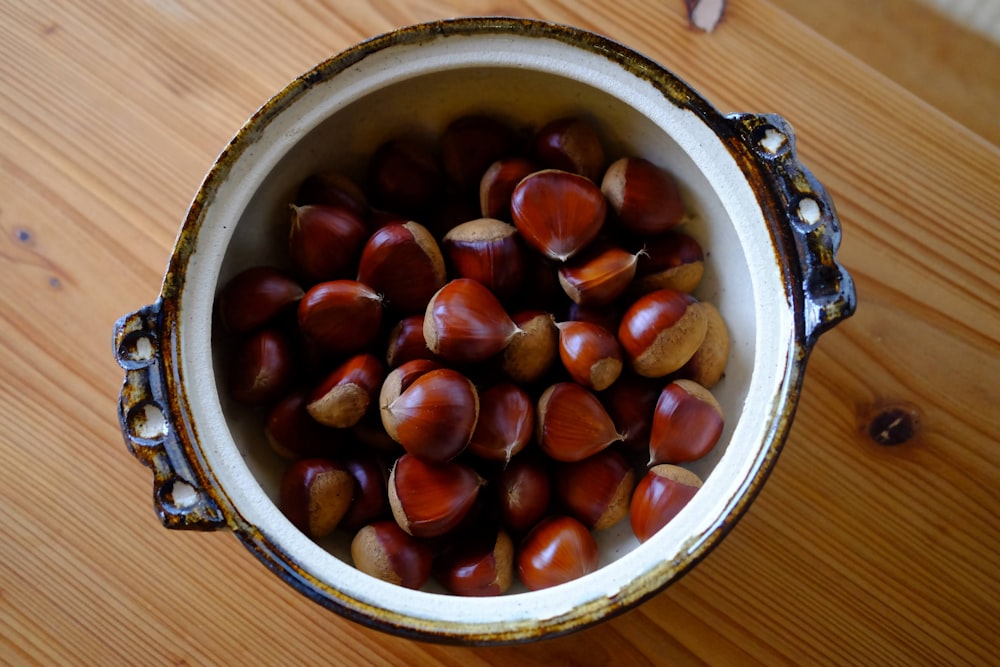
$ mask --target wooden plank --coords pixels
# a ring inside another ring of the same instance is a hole
[[[300,2],[0,3],[0,374],[0,661],[15,664],[290,664],[294,663],[491,665],[572,663],[701,664],[986,664],[994,655],[989,639],[1000,633],[997,495],[1000,467],[996,405],[1000,402],[1000,232],[996,223],[1000,151],[985,138],[919,99],[765,0],[732,3],[727,20],[712,36],[691,31],[678,4],[637,1],[625,13],[596,0],[503,3],[502,11],[586,26],[630,44],[673,69],[725,111],[780,111],[797,128],[802,156],[834,195],[846,230],[841,257],[856,277],[861,300],[857,316],[823,338],[812,358],[796,424],[775,472],[747,517],[713,554],[680,582],[633,612],[573,636],[521,647],[474,649],[417,644],[347,623],[296,594],[256,562],[230,534],[176,534],[160,528],[152,514],[149,473],[126,454],[113,409],[122,375],[112,360],[109,339],[114,318],[155,298],[178,223],[205,170],[241,122],[271,93],[319,60],[369,35],[417,20],[499,10],[494,3],[454,0],[430,3]],[[877,446],[864,431],[879,405],[898,402],[914,408],[921,418],[915,440],[894,449]]]

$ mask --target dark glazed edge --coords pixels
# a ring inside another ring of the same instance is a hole
[[[139,446],[126,435],[131,452],[154,469],[154,487],[158,495],[169,479],[182,478],[194,492],[199,513],[160,505],[158,511],[167,527],[215,528],[227,523],[262,563],[307,597],[346,618],[392,634],[426,641],[473,645],[513,644],[575,632],[627,611],[680,578],[711,551],[738,521],[763,485],[786,438],[795,410],[807,355],[819,334],[853,309],[853,294],[845,272],[842,293],[851,305],[828,311],[817,322],[805,321],[806,305],[819,303],[814,283],[805,283],[802,276],[810,274],[811,240],[788,230],[788,185],[770,183],[778,172],[765,168],[749,149],[745,131],[751,128],[721,116],[709,103],[657,63],[608,38],[562,25],[526,19],[499,17],[451,19],[407,27],[365,41],[320,64],[292,82],[258,110],[220,154],[193,201],[182,226],[164,278],[159,302],[122,320],[116,328],[116,339],[139,319],[159,341],[155,362],[142,369],[129,369],[119,351],[118,358],[128,373],[146,374],[137,381],[127,374],[122,401],[123,411],[132,405],[132,395],[154,392],[168,419],[168,433],[163,442]],[[633,583],[614,599],[600,599],[541,625],[521,623],[505,627],[457,624],[443,628],[376,608],[346,596],[311,577],[255,527],[240,517],[203,459],[180,376],[179,313],[187,265],[196,246],[204,212],[237,159],[278,114],[304,92],[377,52],[396,45],[420,43],[437,37],[505,33],[556,40],[602,55],[663,93],[664,101],[696,114],[726,142],[752,184],[771,229],[778,261],[784,266],[787,295],[796,318],[796,332],[780,394],[772,406],[773,421],[762,450],[741,493],[732,499],[730,512],[722,522],[696,542],[675,562],[667,562],[640,582]],[[827,235],[828,245],[837,250],[835,237]],[[136,393],[134,384],[150,387]]]
[[[811,348],[822,333],[853,314],[856,308],[856,294],[853,280],[836,256],[841,242],[842,230],[832,199],[823,186],[799,160],[794,130],[786,120],[778,115],[735,114],[728,117],[734,128],[739,142],[748,150],[745,159],[753,160],[755,168],[745,169],[757,192],[770,191],[774,216],[772,232],[790,251],[791,267],[800,269],[795,277],[803,295],[802,308],[795,311],[804,315],[804,343]]]
[[[162,303],[158,301],[118,320],[114,327],[113,342],[116,359],[126,372],[119,398],[118,411],[119,423],[129,451],[153,472],[153,504],[158,517],[165,527],[175,529],[212,530],[225,525],[225,520],[215,501],[202,490],[206,488],[189,463],[189,443],[178,437],[177,422],[187,420],[164,381],[164,343],[160,337],[162,318]]]

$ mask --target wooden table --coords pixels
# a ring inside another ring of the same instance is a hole
[[[0,663],[63,665],[351,664],[817,664],[986,664],[996,659],[1000,622],[1000,182],[1000,149],[933,108],[765,0],[734,1],[724,24],[711,36],[687,29],[680,0],[634,3],[446,0],[435,2],[114,2],[72,3],[3,1],[0,9]],[[855,277],[860,298],[857,316],[823,337],[811,360],[797,420],[774,474],[747,516],[715,552],[684,579],[633,612],[569,637],[524,646],[476,649],[415,643],[359,627],[311,603],[271,575],[229,533],[179,533],[162,529],[151,511],[150,473],[125,452],[114,413],[121,376],[109,343],[114,319],[155,299],[178,225],[206,169],[244,119],[275,91],[314,63],[365,37],[408,23],[454,15],[500,12],[535,16],[599,31],[645,52],[682,76],[724,111],[779,112],[797,128],[802,157],[836,199],[846,236],[840,257]],[[879,445],[869,435],[869,420],[892,405],[917,418],[914,437],[898,446]]]

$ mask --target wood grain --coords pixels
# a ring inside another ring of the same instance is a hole
[[[397,664],[401,665],[604,664],[989,664],[1000,629],[1000,447],[1000,231],[997,224],[1000,149],[803,25],[768,0],[732,2],[724,24],[709,37],[686,27],[681,3],[634,2],[625,12],[598,1],[246,2],[161,1],[141,3],[0,2],[0,493],[0,662],[21,665]],[[857,280],[860,301],[857,316],[823,337],[812,357],[796,422],[777,468],[751,511],[717,550],[684,579],[634,611],[576,635],[524,646],[481,649],[420,644],[378,633],[340,619],[293,592],[256,562],[232,535],[179,533],[162,530],[151,511],[150,474],[126,453],[114,416],[121,373],[113,361],[109,333],[116,317],[154,300],[179,222],[204,173],[235,130],[268,96],[314,63],[367,36],[420,20],[480,12],[534,16],[593,29],[633,46],[675,71],[725,111],[780,112],[796,126],[802,157],[834,195],[845,229],[841,258]],[[867,421],[882,406],[901,402],[920,415],[916,437],[900,447],[879,447],[866,434]]]
[[[947,7],[957,15],[961,10],[960,3],[950,0],[842,0],[834,3],[806,2],[802,0],[772,0],[775,4],[822,36],[991,142],[1000,144],[1000,120],[995,111],[1000,105],[1000,42],[956,22],[945,20],[938,10]]]

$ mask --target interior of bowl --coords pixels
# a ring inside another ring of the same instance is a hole
[[[786,363],[792,326],[774,250],[756,196],[729,151],[699,115],[670,101],[656,85],[621,61],[568,41],[487,34],[428,35],[421,41],[372,50],[351,66],[280,101],[264,125],[245,137],[204,213],[197,251],[189,264],[182,304],[182,340],[185,387],[205,461],[233,509],[280,551],[291,556],[320,586],[329,587],[343,604],[392,610],[394,622],[420,628],[462,627],[520,628],[574,616],[574,610],[611,608],[655,591],[699,555],[699,547],[721,529],[762,464]],[[683,228],[707,249],[706,275],[695,295],[718,306],[730,330],[732,348],[725,378],[713,389],[727,417],[721,443],[706,457],[688,466],[707,482],[684,511],[654,538],[640,547],[626,521],[598,534],[602,569],[576,582],[529,594],[517,587],[501,598],[466,599],[450,597],[447,606],[440,603],[441,590],[430,584],[422,591],[410,591],[375,580],[350,567],[350,535],[338,533],[317,545],[293,528],[276,507],[279,480],[285,465],[263,439],[262,415],[231,402],[224,391],[221,335],[209,327],[215,293],[234,273],[257,264],[281,265],[287,242],[288,205],[304,177],[328,167],[359,177],[375,147],[390,137],[410,133],[436,136],[452,118],[485,111],[521,127],[535,127],[558,116],[581,115],[596,123],[610,156],[639,155],[673,172],[694,219]]]

